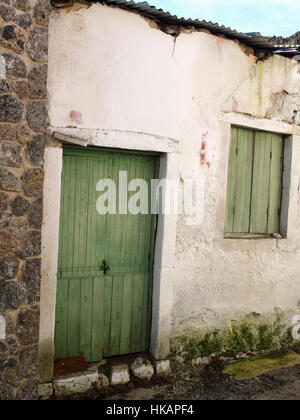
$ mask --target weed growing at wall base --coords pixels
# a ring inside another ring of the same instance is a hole
[[[250,319],[244,319],[240,321],[230,322],[226,328],[222,329],[214,329],[205,333],[198,331],[192,331],[188,332],[184,335],[172,338],[170,359],[175,364],[195,360],[199,358],[211,356],[222,356],[231,358],[243,355],[249,355],[262,353],[266,351],[278,350],[281,348],[293,348],[300,339],[300,316],[295,316],[292,322],[293,330],[283,322],[279,315],[271,322],[260,320],[255,321],[250,315]]]

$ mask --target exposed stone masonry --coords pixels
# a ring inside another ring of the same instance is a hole
[[[47,71],[48,21],[52,7],[49,0],[1,0],[0,5],[0,332],[0,399],[21,400],[36,399],[38,395],[38,348],[41,263],[40,255],[41,250],[42,202],[43,160],[47,115],[46,90]]]

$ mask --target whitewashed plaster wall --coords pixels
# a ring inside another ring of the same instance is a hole
[[[178,219],[176,253],[172,278],[174,293],[172,317],[172,334],[177,335],[191,327],[203,329],[222,324],[227,320],[242,317],[251,312],[268,315],[280,310],[288,317],[300,311],[300,196],[299,192],[300,178],[300,127],[289,123],[291,112],[297,111],[300,83],[299,64],[282,56],[272,56],[264,61],[258,61],[252,51],[234,41],[214,36],[205,32],[184,30],[176,39],[156,28],[154,24],[137,14],[98,4],[88,7],[61,10],[51,17],[49,33],[49,77],[48,82],[50,126],[63,128],[74,127],[93,130],[100,129],[123,130],[167,137],[180,141],[181,151],[180,171],[182,178],[202,178],[205,182],[205,215],[203,224],[197,227],[187,226],[183,215]],[[228,155],[230,136],[230,123],[250,126],[293,135],[293,156],[291,170],[292,178],[290,196],[288,238],[281,240],[224,240],[223,234],[226,193]],[[279,106],[276,94],[283,95]],[[294,99],[286,102],[285,97]]]

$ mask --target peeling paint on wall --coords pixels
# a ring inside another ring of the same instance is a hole
[[[211,163],[206,160],[206,156],[207,150],[206,151],[207,143],[208,132],[206,132],[202,134],[201,141],[201,147],[200,158],[200,162],[201,166],[206,166],[209,168],[211,165]]]
[[[76,111],[72,110],[69,114],[69,118],[72,123],[75,123],[79,125],[82,125],[82,115],[80,111]]]
[[[275,118],[291,124],[295,124],[300,125],[300,93],[289,94],[287,91],[283,91],[279,93],[274,93],[271,98],[273,105],[269,111],[267,115],[268,118]]]
[[[217,41],[217,49],[218,57],[218,61],[221,65],[224,61],[224,39],[220,38]]]

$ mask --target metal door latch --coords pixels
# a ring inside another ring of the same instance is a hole
[[[110,268],[106,261],[107,260],[102,260],[102,267],[101,265],[100,270],[104,272],[104,275],[108,273],[106,272],[111,269]]]

